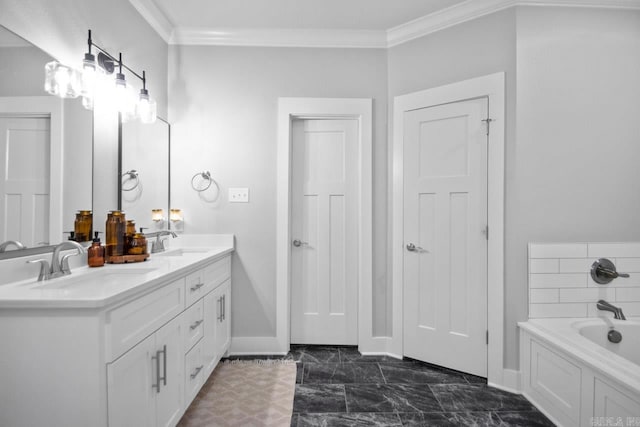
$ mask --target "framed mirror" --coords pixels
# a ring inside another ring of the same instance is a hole
[[[169,223],[170,147],[170,125],[166,120],[159,118],[154,123],[144,124],[136,120],[121,124],[120,157],[120,201],[119,208],[124,211],[127,220],[134,220],[138,230],[142,227],[147,228],[146,232],[169,229]]]
[[[55,60],[47,53],[0,25],[0,144],[0,244],[10,240],[21,242],[27,249],[18,251],[14,244],[9,246],[0,255],[0,259],[51,251],[50,245],[54,245],[67,238],[66,231],[72,230],[77,210],[92,210],[93,142],[93,113],[82,107],[81,99],[62,99],[47,95],[43,88],[45,63]]]

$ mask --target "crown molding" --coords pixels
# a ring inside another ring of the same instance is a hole
[[[459,24],[496,12],[515,6],[570,7],[610,8],[627,9],[640,9],[640,0],[468,0],[463,2],[400,25],[387,30],[387,47],[392,47]]]
[[[259,46],[282,47],[311,47],[334,48],[387,48],[386,31],[352,30],[315,30],[293,29],[217,29],[213,30],[209,29],[183,28],[177,27],[174,31],[169,43],[183,45]]]
[[[168,44],[176,45],[210,45],[233,46],[351,48],[389,48],[468,21],[515,6],[562,7],[576,7],[630,9],[640,10],[640,0],[467,0],[463,2],[386,30],[329,30],[233,28],[205,29],[181,27],[174,28],[170,21],[153,0],[128,0]]]
[[[160,9],[157,5],[154,0],[128,0],[131,4],[138,12],[160,36],[165,41],[169,44],[174,27],[173,25],[167,17]]]

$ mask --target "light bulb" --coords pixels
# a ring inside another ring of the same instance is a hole
[[[155,100],[150,98],[146,89],[142,89],[140,93],[139,98],[137,105],[137,115],[142,123],[149,124],[155,122],[157,117],[157,108]]]

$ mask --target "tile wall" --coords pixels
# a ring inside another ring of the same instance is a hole
[[[602,315],[611,316],[611,313],[604,313],[596,309],[596,303],[600,298],[622,308],[625,316],[640,316],[640,243],[529,243],[529,318],[578,317],[594,317]],[[599,258],[608,258],[615,264],[618,272],[631,274],[629,278],[618,278],[606,285],[600,285],[594,282],[590,275],[591,264]]]

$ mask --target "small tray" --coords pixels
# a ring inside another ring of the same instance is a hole
[[[145,261],[149,256],[149,254],[145,253],[146,254],[134,255],[110,256],[105,257],[105,260],[107,263],[118,264],[126,263],[141,262]]]

